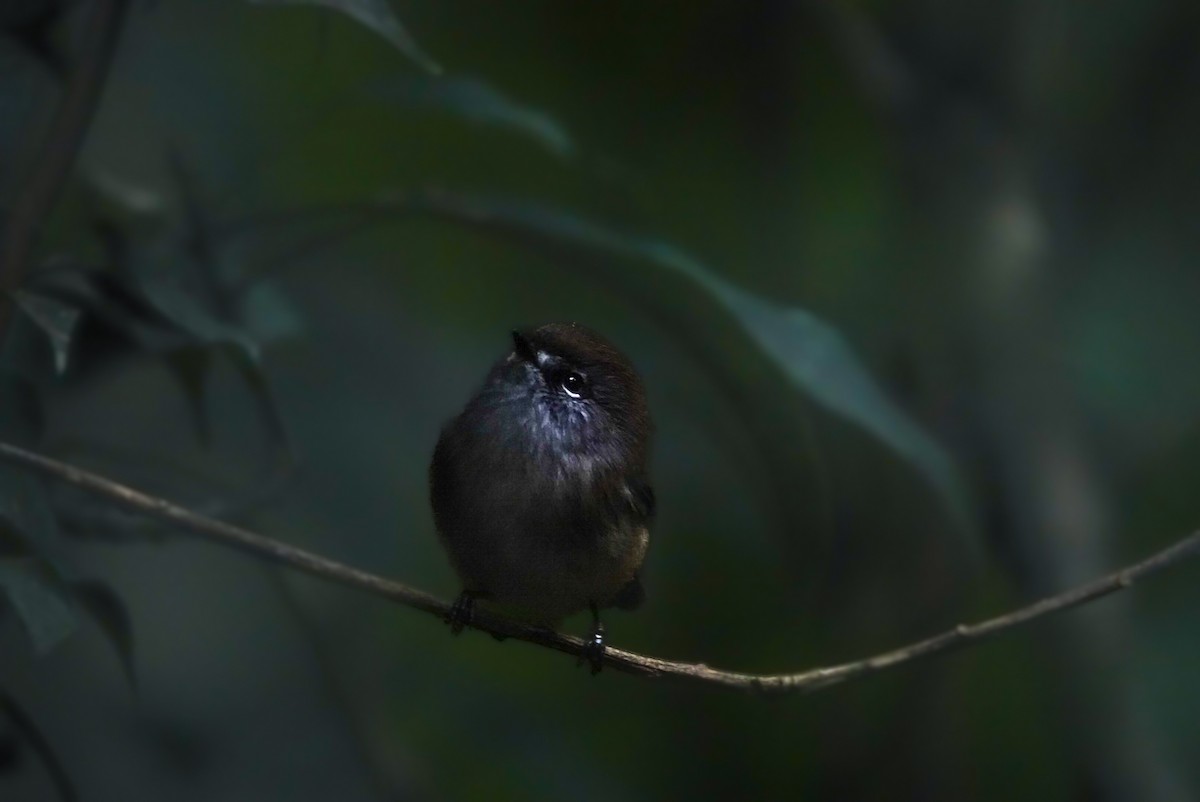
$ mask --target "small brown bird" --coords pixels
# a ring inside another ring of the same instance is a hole
[[[585,655],[595,673],[603,662],[604,630],[598,611],[609,606],[633,610],[645,599],[638,573],[645,557],[655,502],[647,477],[648,450],[652,427],[642,384],[630,361],[602,336],[575,324],[554,323],[512,334],[514,350],[496,363],[463,412],[444,426],[430,468],[431,498],[437,531],[464,588],[447,619],[455,633],[470,624],[476,599],[511,606],[524,618],[550,626],[585,607],[592,611],[593,625]]]

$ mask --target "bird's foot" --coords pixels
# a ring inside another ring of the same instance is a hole
[[[459,595],[444,618],[445,623],[449,625],[452,635],[458,635],[465,627],[469,627],[473,624],[476,597],[474,593],[464,590]]]
[[[591,608],[593,615],[593,626],[578,657],[577,666],[587,662],[590,666],[590,671],[592,675],[599,673],[603,667],[604,657],[606,649],[605,642],[605,627],[599,619],[597,608],[593,604]]]

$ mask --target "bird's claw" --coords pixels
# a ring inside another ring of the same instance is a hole
[[[599,673],[603,666],[606,648],[604,640],[605,629],[602,623],[596,621],[589,635],[585,641],[577,661],[577,666],[587,662],[590,666],[590,671],[592,675]]]
[[[464,590],[457,598],[444,618],[445,623],[449,625],[452,635],[458,635],[465,628],[471,626],[474,618],[475,598],[474,594]]]

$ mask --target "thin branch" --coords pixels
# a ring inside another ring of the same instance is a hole
[[[755,674],[720,670],[704,665],[668,660],[612,648],[606,649],[604,663],[613,669],[643,677],[704,683],[737,689],[770,692],[810,692],[884,671],[918,659],[944,653],[1123,590],[1146,577],[1200,553],[1200,530],[1147,558],[1104,577],[977,624],[964,624],[929,638],[861,660],[789,674]],[[161,498],[155,497],[78,468],[0,441],[0,459],[35,470],[54,479],[104,497],[126,509],[156,518],[192,533],[276,563],[438,616],[445,616],[451,605],[420,590],[331,560],[235,526],[201,516]],[[579,655],[585,643],[581,639],[478,610],[472,626],[497,636],[517,639],[569,654]]]
[[[0,254],[0,339],[4,332],[13,307],[5,292],[18,289],[30,266],[30,259],[41,226],[53,207],[65,182],[91,122],[110,67],[129,2],[125,0],[93,0],[91,13],[82,24],[83,37],[78,62],[67,84],[32,170],[22,186],[5,228]]]

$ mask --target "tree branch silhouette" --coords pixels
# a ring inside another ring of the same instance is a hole
[[[921,659],[960,648],[1126,589],[1141,580],[1200,553],[1200,530],[1138,562],[1128,565],[1108,575],[1006,613],[972,624],[961,624],[939,634],[859,660],[792,673],[758,674],[722,670],[703,664],[670,660],[609,647],[605,652],[604,664],[612,669],[642,677],[691,682],[766,693],[811,692],[878,673]],[[0,458],[102,497],[127,510],[148,516],[209,540],[241,550],[253,556],[438,616],[445,616],[451,604],[419,589],[333,561],[243,528],[202,516],[167,500],[144,493],[101,476],[0,441]],[[483,611],[477,611],[472,627],[501,637],[512,638],[577,656],[585,645],[581,639]]]

